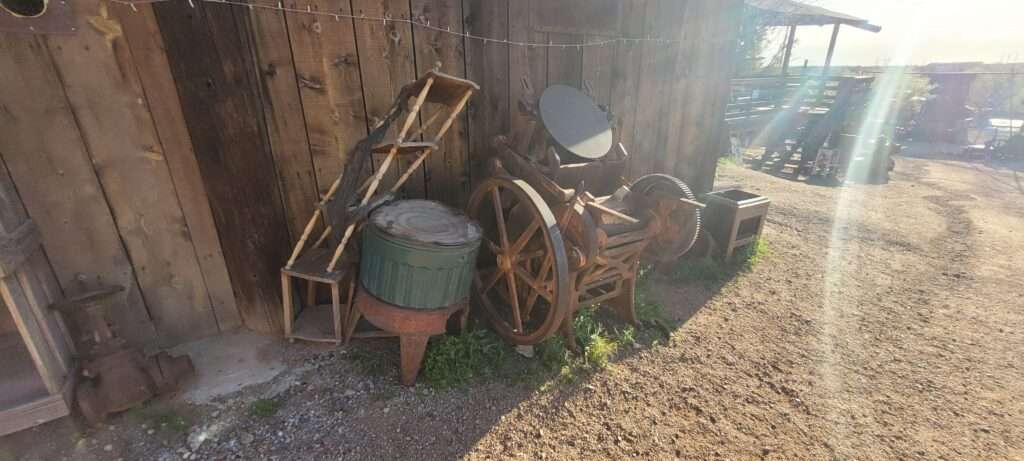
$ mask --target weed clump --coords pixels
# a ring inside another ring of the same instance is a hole
[[[260,417],[267,418],[275,415],[283,405],[281,401],[273,399],[258,399],[251,405],[250,410],[251,414]]]
[[[424,362],[423,373],[426,380],[436,387],[445,388],[465,385],[474,379],[493,375],[502,367],[508,355],[509,346],[489,330],[482,329],[463,333],[456,336],[444,336],[432,339]]]
[[[697,282],[712,285],[723,283],[741,272],[748,272],[771,254],[770,250],[764,240],[759,239],[747,245],[740,251],[736,253],[729,260],[723,261],[709,257],[690,260],[682,260],[674,269],[672,274],[674,279],[682,281]]]
[[[137,417],[147,422],[147,424],[157,429],[161,428],[165,428],[178,433],[186,433],[191,424],[183,414],[173,407],[167,404],[160,402],[155,402],[145,406],[139,407],[130,411]]]

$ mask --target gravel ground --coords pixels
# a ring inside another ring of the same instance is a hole
[[[774,200],[765,236],[771,254],[751,270],[724,284],[656,281],[651,292],[681,326],[666,340],[622,352],[609,368],[566,383],[542,383],[508,374],[463,388],[440,391],[421,384],[411,390],[396,385],[397,347],[386,341],[367,342],[345,349],[320,349],[303,345],[286,345],[290,371],[269,384],[251,387],[214,405],[198,407],[165,400],[114,418],[108,427],[88,430],[67,419],[0,439],[0,459],[454,459],[1024,459],[1024,277],[1024,189],[1020,175],[975,164],[900,158],[891,184],[880,186],[819,187],[730,166],[722,167],[717,187],[737,185]]]

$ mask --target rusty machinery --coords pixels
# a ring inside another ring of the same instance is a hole
[[[107,307],[117,293],[123,291],[123,287],[115,286],[86,292],[58,303],[54,307],[75,319],[79,332],[76,342],[83,360],[82,373],[85,379],[80,382],[76,390],[77,405],[83,417],[91,424],[99,424],[105,421],[108,415],[137,406],[155,396],[176,390],[181,382],[194,374],[193,364],[188,356],[173,356],[163,351],[147,358],[140,350],[127,347],[124,340],[116,335],[107,318]]]
[[[557,85],[547,88],[536,103],[529,95],[519,104],[530,125],[515,147],[508,138],[500,136],[494,140],[495,156],[487,164],[490,176],[477,186],[470,197],[467,213],[479,222],[484,233],[473,284],[475,305],[503,338],[517,345],[534,345],[561,331],[571,349],[575,347],[572,326],[573,314],[582,307],[603,304],[613,308],[625,320],[636,323],[634,299],[636,280],[641,261],[666,262],[675,260],[691,249],[699,231],[701,205],[682,181],[665,174],[646,175],[627,185],[623,179],[628,155],[620,143],[612,152],[612,134],[607,115],[593,100],[572,87]]]

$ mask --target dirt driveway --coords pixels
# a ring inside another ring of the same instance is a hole
[[[297,370],[278,398],[282,406],[266,418],[251,414],[253,397],[273,384],[212,407],[178,408],[182,420],[178,432],[131,413],[113,420],[109,428],[85,431],[60,422],[0,440],[0,457],[103,459],[455,459],[977,459],[1024,459],[1024,200],[1023,175],[973,164],[900,158],[890,185],[821,188],[731,166],[722,167],[717,187],[738,185],[774,200],[765,237],[772,253],[752,270],[724,284],[657,283],[654,290],[672,316],[685,323],[665,342],[626,353],[606,369],[572,383],[540,388],[499,380],[446,391],[396,387],[392,368],[373,374],[351,350],[326,351],[291,345]],[[199,447],[188,447],[187,435],[217,426],[217,435]]]

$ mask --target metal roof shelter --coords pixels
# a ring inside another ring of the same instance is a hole
[[[870,23],[868,20],[816,6],[789,0],[746,0],[746,5],[760,10],[761,14],[759,20],[762,24],[789,28],[786,43],[783,66],[783,76],[787,75],[792,50],[795,40],[796,26],[813,26],[834,25],[824,66],[826,70],[830,67],[840,26],[846,25],[875,33],[881,31],[881,27]]]

